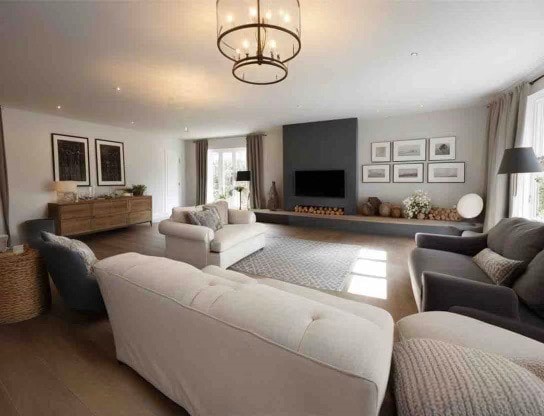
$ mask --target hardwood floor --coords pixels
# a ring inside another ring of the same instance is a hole
[[[107,318],[85,316],[68,310],[53,289],[53,305],[50,312],[37,318],[16,324],[0,326],[0,416],[80,416],[108,416],[112,415],[157,416],[188,415],[185,411],[163,395],[128,367],[117,363],[111,329]],[[416,312],[406,264],[407,255],[414,245],[412,239],[365,235],[330,230],[293,227],[267,224],[269,234],[316,240],[360,245],[386,254],[387,299],[381,299],[348,293],[330,292],[336,295],[382,307],[390,312],[396,321],[406,315]],[[80,238],[94,250],[99,259],[130,251],[162,257],[164,248],[164,239],[155,225],[141,225]],[[390,403],[382,410],[382,415],[389,414]]]

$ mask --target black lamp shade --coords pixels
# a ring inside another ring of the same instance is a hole
[[[513,148],[505,150],[501,164],[499,168],[498,174],[527,173],[541,172],[542,168],[536,156],[532,147],[520,147],[518,148]]]
[[[251,172],[249,171],[238,171],[236,175],[236,181],[241,182],[247,182],[251,181]]]

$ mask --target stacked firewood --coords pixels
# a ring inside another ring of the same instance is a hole
[[[458,212],[456,208],[443,208],[433,207],[430,211],[425,217],[431,220],[456,221],[461,221],[461,217]]]
[[[313,206],[297,205],[294,209],[295,212],[302,213],[306,213],[320,215],[344,215],[344,208],[338,207],[329,207]]]

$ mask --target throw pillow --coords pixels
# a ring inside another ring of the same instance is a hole
[[[510,286],[523,270],[524,268],[524,262],[522,261],[508,259],[496,253],[489,248],[485,248],[473,257],[473,261],[480,267],[495,284]]]
[[[208,204],[203,206],[203,208],[212,207],[216,207],[218,211],[221,218],[221,222],[223,226],[224,225],[228,224],[228,202],[223,200],[218,200],[212,204]]]
[[[411,339],[395,344],[393,355],[395,397],[399,416],[418,416],[422,415],[433,416],[454,415],[458,416],[511,415],[524,416],[544,414],[544,382],[528,370],[501,356],[469,348],[429,339]]]
[[[219,228],[223,228],[224,223],[223,225],[222,221],[218,208],[215,206],[205,206],[204,205],[203,210],[207,211],[211,211],[214,215],[219,224]]]
[[[221,221],[212,210],[205,210],[200,212],[188,213],[188,216],[192,224],[204,226],[216,231],[222,228]]]
[[[43,240],[49,242],[60,245],[69,249],[77,253],[82,259],[89,273],[92,271],[92,267],[98,261],[92,250],[84,243],[78,240],[68,238],[63,236],[59,236],[48,232],[42,231],[41,235],[42,235]]]
[[[544,318],[544,251],[541,251],[529,264],[526,270],[515,282],[512,288],[525,304],[541,317]]]

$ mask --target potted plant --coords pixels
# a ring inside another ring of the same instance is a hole
[[[145,194],[147,187],[146,185],[140,184],[138,185],[134,185],[130,188],[127,188],[126,191],[131,193],[135,196],[142,196]]]

